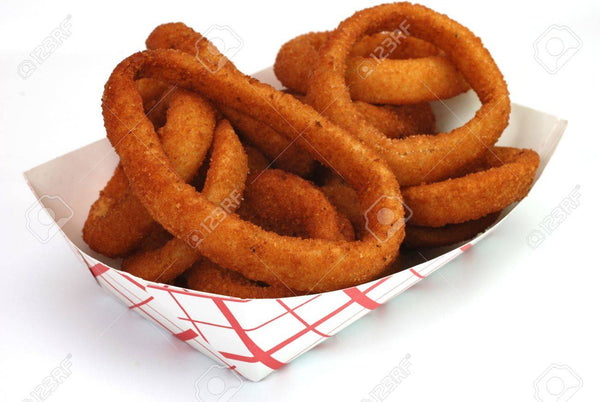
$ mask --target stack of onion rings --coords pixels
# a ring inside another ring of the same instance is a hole
[[[490,54],[470,31],[449,18],[424,7],[404,2],[365,9],[344,21],[332,32],[306,34],[283,45],[276,62],[275,72],[291,93],[281,92],[244,75],[206,39],[181,23],[159,25],[146,40],[148,50],[132,55],[118,65],[107,82],[103,98],[103,113],[108,137],[122,161],[90,212],[83,236],[93,249],[110,256],[124,256],[123,269],[144,279],[169,283],[184,278],[191,289],[246,298],[273,298],[333,290],[362,283],[399,269],[399,248],[437,247],[467,240],[494,223],[503,208],[523,198],[531,188],[540,159],[534,151],[493,146],[506,126],[510,107],[506,85]],[[469,123],[448,133],[435,133],[435,118],[428,101],[455,96],[471,87],[480,98],[483,106]],[[365,63],[376,63],[364,78],[360,70]],[[381,45],[389,45],[392,38],[397,44],[381,54]]]

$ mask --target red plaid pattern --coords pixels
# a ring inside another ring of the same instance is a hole
[[[127,306],[171,333],[176,337],[218,362],[229,367],[250,380],[258,381],[289,362],[413,285],[469,248],[462,247],[415,267],[369,283],[346,289],[321,294],[275,299],[247,300],[217,295],[149,282],[109,267],[79,251],[81,255],[99,284]]]

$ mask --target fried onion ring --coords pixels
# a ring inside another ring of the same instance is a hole
[[[204,258],[201,262],[195,264],[187,273],[187,286],[194,290],[246,299],[273,298],[278,298],[296,296],[296,292],[282,285],[270,285],[263,283],[249,280],[237,272],[225,269]]]
[[[309,176],[315,166],[315,161],[305,150],[296,143],[297,137],[291,140],[282,135],[272,128],[249,116],[242,111],[220,104],[220,109],[244,138],[270,159],[274,166],[294,173],[304,177]],[[200,56],[207,65],[214,64],[217,69],[228,69],[238,72],[235,68],[225,57],[221,57],[214,45],[193,30],[181,23],[171,23],[157,26],[146,40],[147,49],[177,49],[192,55]]]
[[[238,212],[240,216],[263,228],[283,235],[307,238],[317,238],[335,240],[354,240],[354,233],[349,221],[334,208],[325,196],[317,187],[295,175],[283,171],[268,169],[248,178],[244,200]],[[201,263],[197,263],[187,272],[187,284],[191,289],[243,298],[270,298],[292,296],[297,294],[280,282],[270,284],[253,282],[237,272],[225,269],[205,259]]]
[[[391,105],[375,105],[360,101],[353,102],[357,112],[361,114],[364,119],[379,130],[389,138],[400,138],[419,133],[423,133],[428,134],[436,132],[436,121],[435,116],[431,107],[428,103],[422,103],[411,105],[403,105],[399,106]],[[296,98],[305,103],[306,103],[305,96],[293,93]]]
[[[456,224],[449,224],[441,227],[435,228],[421,226],[407,225],[405,229],[406,231],[406,236],[402,246],[403,249],[413,249],[445,246],[457,243],[474,238],[478,234],[483,232],[495,222],[499,216],[499,212],[495,212],[478,219]]]
[[[423,6],[406,3],[394,3],[374,7],[358,12],[343,22],[330,35],[320,50],[316,65],[308,84],[307,101],[337,124],[346,129],[375,150],[388,163],[402,186],[413,185],[446,179],[474,160],[495,143],[508,123],[510,104],[507,87],[502,75],[489,53],[471,31],[447,17]],[[401,139],[389,139],[357,113],[345,77],[346,66],[353,44],[364,36],[377,31],[392,31],[406,19],[410,24],[411,34],[433,44],[442,50],[463,75],[483,103],[474,118],[461,127],[446,133],[441,133],[434,136],[417,135]]]
[[[221,119],[215,130],[210,164],[202,192],[205,199],[213,205],[213,214],[217,211],[216,206],[234,197],[233,203],[228,201],[230,209],[226,212],[230,213],[235,211],[239,205],[239,199],[243,191],[248,170],[247,157],[237,136],[228,121]],[[193,237],[195,231],[191,231],[188,237],[183,240],[174,238],[160,248],[130,256],[123,261],[122,268],[127,272],[147,280],[169,282],[173,280],[198,261],[201,257],[195,249],[190,246],[200,239]]]
[[[158,107],[163,96],[166,112],[166,124],[158,130],[162,146],[169,158],[168,166],[180,175],[184,181],[190,181],[202,163],[212,140],[215,123],[215,112],[212,106],[198,95],[182,89],[172,89],[168,96],[159,90],[166,88],[164,84],[149,83],[144,80],[138,80],[138,88],[142,88],[142,98],[151,104],[150,109]],[[129,188],[128,182],[122,168],[118,166],[108,184],[100,194],[99,198],[92,206],[83,229],[83,238],[92,249],[108,256],[124,256],[130,253],[146,235],[156,227],[153,219]],[[159,119],[156,115],[153,120]],[[145,83],[141,87],[140,82]]]
[[[269,126],[254,119],[243,113],[239,112],[233,108],[222,106],[218,109],[226,116],[237,131],[245,140],[257,148],[266,156],[270,159],[275,167],[294,173],[302,177],[307,177],[313,172],[316,162],[309,153],[299,146],[300,144],[295,141],[290,142],[286,137],[280,134]],[[304,141],[300,137],[297,141]]]
[[[275,169],[267,169],[249,178],[243,202],[239,212],[240,216],[260,226],[264,229],[286,236],[335,240],[354,240],[354,232],[350,223],[346,217],[340,214],[321,191],[311,183],[293,174]]]
[[[265,231],[230,214],[225,217],[203,241],[195,245],[198,251],[221,266],[238,271],[251,280],[273,282],[279,278],[293,289],[323,291],[359,284],[378,276],[394,259],[404,235],[403,226],[396,224],[403,219],[402,197],[393,174],[374,152],[354,139],[346,132],[291,96],[277,91],[230,68],[206,68],[207,62],[212,67],[220,67],[223,56],[215,53],[215,49],[199,44],[199,57],[209,53],[200,64],[196,58],[180,51],[161,49],[134,54],[119,64],[106,85],[103,100],[103,112],[108,137],[119,155],[133,191],[156,220],[177,238],[184,239],[199,227],[213,211],[215,206],[164,165],[168,160],[149,121],[144,116],[140,99],[131,93],[135,90],[134,79],[145,77],[154,78],[201,93],[214,102],[235,108],[272,127],[292,141],[299,131],[310,144],[313,157],[322,163],[333,165],[358,192],[362,210],[368,211],[367,217],[370,223],[370,233],[353,242],[292,238]],[[384,208],[392,215],[392,221],[378,222],[376,213]],[[123,123],[133,128],[135,136],[128,136],[129,131]],[[323,277],[329,267],[336,267]]]
[[[370,103],[402,105],[444,99],[460,94],[468,89],[468,85],[449,59],[432,44],[410,36],[397,38],[390,34],[379,33],[374,35],[365,37],[358,41],[351,50],[345,71],[345,79],[349,86],[352,99]],[[313,69],[319,62],[319,50],[330,36],[330,32],[313,32],[296,37],[282,46],[277,56],[274,66],[274,72],[283,85],[297,92],[304,93],[308,92],[308,83]]]
[[[531,150],[503,147],[495,147],[485,153],[485,164],[489,169],[440,182],[404,188],[402,192],[406,203],[413,212],[409,222],[413,225],[436,227],[478,219],[493,212],[499,211],[514,202],[518,201],[526,196],[533,183],[539,162],[539,157],[537,153]]]
[[[409,210],[409,225],[437,228],[451,224],[457,224],[478,219],[501,210],[526,196],[533,183],[539,162],[539,157],[536,151],[505,147],[495,147],[485,153],[483,161],[479,163],[474,173],[467,173],[463,176],[439,182],[402,188],[404,201]],[[350,219],[357,231],[364,225],[364,218],[360,212],[355,192],[337,176],[331,176],[321,188],[336,208]]]

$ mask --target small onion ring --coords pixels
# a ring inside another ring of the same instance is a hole
[[[530,150],[505,147],[495,147],[485,153],[484,164],[488,169],[440,182],[404,188],[402,192],[405,198],[405,202],[412,211],[412,216],[409,221],[411,225],[438,227],[450,224],[456,224],[477,219],[489,214],[500,210],[526,196],[533,183],[539,162],[539,155],[534,151]]]
[[[187,287],[191,289],[210,293],[247,299],[278,298],[296,296],[296,292],[282,285],[269,285],[249,280],[237,272],[225,269],[207,259],[203,259],[187,271],[186,275],[187,283]]]
[[[500,213],[496,212],[478,219],[456,224],[450,224],[440,227],[435,228],[420,226],[406,225],[406,236],[401,249],[412,249],[438,247],[454,244],[474,238],[478,234],[485,231],[490,226],[495,223]]]

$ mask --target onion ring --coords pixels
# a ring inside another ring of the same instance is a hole
[[[469,87],[452,63],[433,44],[411,37],[403,37],[392,40],[390,35],[377,34],[363,38],[351,49],[345,72],[345,78],[349,86],[352,99],[371,103],[400,105],[425,102],[452,97],[466,91]],[[319,51],[331,33],[327,32],[313,32],[296,37],[282,46],[277,56],[274,66],[274,72],[283,85],[297,92],[304,93],[308,92],[308,83],[314,66],[318,64]]]
[[[233,129],[227,120],[221,120],[215,129],[210,166],[207,173],[202,194],[213,206],[213,213],[216,206],[231,198],[236,198],[232,203],[228,203],[227,213],[234,212],[240,204],[236,197],[241,197],[244,187],[248,169],[247,157],[241,144]],[[175,238],[166,243],[163,247],[128,257],[123,261],[122,268],[127,272],[147,280],[169,282],[173,280],[185,271],[202,257],[191,245],[200,240],[192,236],[185,241]]]
[[[490,226],[495,223],[500,213],[495,212],[478,219],[457,224],[449,224],[441,227],[435,228],[420,226],[406,225],[406,237],[401,247],[404,249],[413,249],[445,246],[468,240],[475,237],[478,234],[485,231]]]
[[[206,64],[224,57],[211,51],[201,64],[193,56],[174,50],[158,49],[134,54],[119,64],[108,80],[103,99],[103,112],[108,138],[115,147],[134,192],[157,221],[178,238],[184,239],[201,225],[215,207],[210,202],[162,165],[168,159],[161,148],[151,123],[144,118],[141,101],[132,94],[135,78],[154,78],[201,93],[214,102],[235,108],[272,127],[292,141],[299,131],[311,145],[313,157],[322,163],[333,165],[358,192],[362,208],[370,222],[369,233],[354,242],[291,238],[268,232],[229,214],[214,229],[195,249],[219,265],[238,271],[248,278],[269,283],[279,277],[293,289],[322,291],[337,289],[362,283],[379,275],[394,259],[404,235],[403,225],[397,225],[403,218],[402,198],[394,175],[375,153],[309,107],[293,98],[229,68],[206,68]],[[377,221],[377,213],[385,207],[393,219],[383,222]],[[322,276],[327,267],[335,267],[334,272]],[[129,132],[124,123],[134,128],[135,138]],[[335,275],[335,270],[345,274]]]
[[[237,272],[225,269],[213,263],[210,260],[204,259],[200,262],[195,264],[192,268],[187,271],[187,287],[194,290],[246,299],[273,298],[278,298],[296,296],[296,292],[282,285],[271,285],[249,280]]]
[[[505,207],[525,197],[532,185],[539,162],[539,157],[536,151],[504,147],[496,147],[485,153],[485,163],[489,168],[485,170],[440,182],[404,188],[402,192],[406,203],[413,213],[409,224],[418,226],[438,227],[450,224],[455,224],[477,219],[494,212],[499,211]]]
[[[111,257],[124,256],[130,253],[146,235],[156,227],[153,219],[129,188],[127,179],[120,165],[97,200],[92,206],[83,229],[83,237],[87,244],[94,250]],[[179,174],[186,181],[190,181],[200,166],[211,143],[215,124],[215,112],[212,106],[196,94],[180,89],[174,89],[168,96],[164,96],[167,117],[165,125],[158,130],[162,146],[169,157],[169,167]],[[158,92],[156,86],[164,88],[164,85],[146,83],[142,86],[143,95],[153,95],[144,99],[152,101]],[[160,101],[153,100],[154,108]]]
[[[308,177],[314,170],[316,162],[309,153],[299,146],[300,144],[296,141],[291,141],[283,136],[269,126],[262,123],[232,108],[220,105],[219,109],[228,119],[235,128],[238,133],[248,142],[260,150],[266,156],[270,159],[275,167],[294,173],[302,177]],[[300,139],[299,142],[304,141]]]
[[[346,129],[375,150],[385,160],[396,175],[401,186],[413,185],[446,179],[467,164],[481,156],[484,151],[495,143],[508,123],[510,104],[507,87],[502,75],[489,53],[471,31],[447,17],[425,7],[408,3],[392,3],[360,11],[341,23],[337,29],[331,33],[322,47],[314,70],[310,78],[307,101],[337,124]],[[378,31],[392,31],[405,19],[409,20],[411,33],[433,44],[445,52],[449,60],[455,65],[483,103],[474,118],[461,127],[446,133],[441,133],[434,136],[417,135],[401,139],[391,140],[356,113],[345,78],[346,63],[353,44],[365,35]]]
[[[261,150],[273,163],[277,167],[294,173],[307,178],[315,167],[314,161],[307,152],[295,143],[296,137],[292,141],[266,125],[233,108],[221,104],[220,109],[244,138],[254,146]],[[220,57],[217,49],[205,38],[182,23],[168,23],[156,27],[146,40],[147,49],[177,49],[196,56],[200,61],[200,56],[207,65],[214,64],[215,68],[236,71],[235,67],[224,57]]]
[[[452,224],[458,224],[479,219],[487,215],[500,211],[512,203],[525,197],[532,185],[539,162],[539,156],[535,151],[504,147],[495,147],[485,153],[483,160],[473,166],[474,172],[440,182],[402,188],[403,199],[410,212],[408,225],[437,228]],[[321,188],[336,208],[350,219],[356,230],[364,225],[364,218],[360,212],[355,192],[337,176],[331,176]]]
[[[436,132],[436,121],[435,116],[431,107],[428,103],[420,103],[412,105],[403,105],[399,106],[391,105],[375,105],[360,101],[354,101],[353,103],[358,113],[367,121],[389,138],[401,138],[419,133],[423,133],[427,134]],[[292,94],[298,99],[306,104],[305,96],[293,93]]]
[[[248,178],[244,200],[238,212],[240,216],[266,229],[283,235],[307,238],[316,238],[336,240],[354,240],[354,232],[347,218],[337,212],[325,196],[317,187],[295,175],[280,170],[268,169]],[[251,281],[240,274],[223,268],[205,259],[202,263],[195,264],[187,273],[187,284],[191,289],[243,298],[268,298],[292,296],[297,294],[282,283],[265,284]]]
[[[354,232],[350,223],[346,217],[340,214],[321,191],[311,183],[293,174],[275,169],[267,169],[249,178],[243,202],[238,213],[242,217],[260,226],[264,229],[275,232],[283,236],[337,240],[354,240]]]

